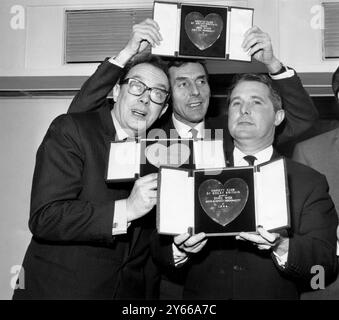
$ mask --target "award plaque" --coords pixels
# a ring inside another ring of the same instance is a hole
[[[271,231],[289,227],[290,222],[285,159],[281,158],[274,161],[256,166],[224,168],[218,169],[190,170],[160,167],[158,180],[157,227],[159,233],[168,234],[181,234],[193,229],[193,233],[205,232],[209,236],[222,236],[235,235],[241,232],[255,232],[258,225],[262,226],[267,230]]]
[[[134,180],[142,176],[152,173],[156,173],[161,166],[190,169],[211,168],[225,167],[225,158],[222,140],[198,140],[177,138],[171,139],[155,139],[136,139],[129,141],[125,141],[111,142],[107,164],[106,177],[106,182],[117,182]]]
[[[228,59],[246,61],[251,61],[251,57],[244,52],[241,46],[244,34],[253,24],[253,9],[236,7],[176,3],[162,2],[155,1],[153,9],[153,19],[158,23],[163,40],[160,45],[152,49],[153,54],[169,56],[220,59]]]

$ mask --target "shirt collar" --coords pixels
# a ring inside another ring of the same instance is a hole
[[[273,148],[271,144],[270,146],[256,153],[251,155],[255,156],[257,159],[254,164],[257,165],[266,162],[270,160],[273,154]],[[247,161],[242,158],[247,155],[240,150],[236,147],[235,147],[233,152],[234,162],[234,166],[248,166],[248,165]]]
[[[113,111],[114,109],[111,112],[112,117],[114,126],[116,131],[116,140],[118,141],[125,140],[123,139],[129,138],[129,136],[122,128]]]
[[[172,119],[174,126],[178,133],[181,138],[192,138],[192,135],[190,131],[192,128],[192,127],[176,119],[173,113],[172,114]],[[197,130],[198,131],[197,135],[197,138],[204,138],[205,121],[202,121],[193,127],[193,128]]]

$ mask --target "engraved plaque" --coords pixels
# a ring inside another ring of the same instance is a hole
[[[180,167],[188,161],[190,155],[190,151],[189,147],[185,144],[173,143],[168,147],[160,143],[153,143],[145,148],[145,155],[148,161],[154,166],[158,168],[163,165],[166,166],[176,167]]]
[[[202,51],[210,47],[217,41],[220,36],[223,29],[223,23],[222,19],[219,14],[213,13],[208,14],[204,17],[201,13],[197,12],[190,12],[185,18],[185,30],[188,37],[191,41],[198,49]]]
[[[214,221],[223,226],[227,225],[239,216],[247,203],[249,192],[249,188],[247,184],[243,179],[237,178],[233,178],[228,180],[223,184],[219,181],[215,179],[208,179],[201,184],[199,188],[198,195],[200,203],[205,213]]]

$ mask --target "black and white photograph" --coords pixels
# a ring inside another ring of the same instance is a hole
[[[0,300],[107,300],[112,302],[111,316],[115,319],[182,317],[190,315],[208,319],[227,314],[225,300],[339,300],[339,0],[155,0],[2,0],[0,6],[0,203]]]

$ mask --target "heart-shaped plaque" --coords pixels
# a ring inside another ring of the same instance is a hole
[[[185,18],[185,29],[186,33],[191,41],[196,47],[202,51],[208,48],[214,44],[220,36],[223,29],[223,23],[222,19],[219,14],[211,13],[203,17],[201,13],[197,12],[190,12]]]
[[[174,167],[179,167],[184,164],[188,160],[190,155],[190,151],[189,147],[185,144],[173,143],[168,147],[160,143],[153,143],[145,148],[145,155],[149,162],[158,168],[163,165]]]
[[[227,225],[240,215],[245,206],[248,199],[249,191],[247,183],[242,178],[233,178],[226,181],[224,185],[216,179],[210,179],[205,181],[200,185],[198,193],[201,206],[207,215],[214,221],[223,226]]]

